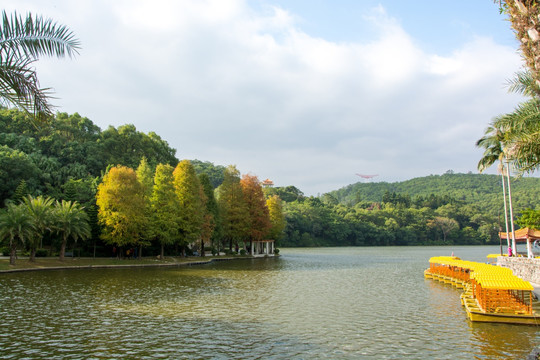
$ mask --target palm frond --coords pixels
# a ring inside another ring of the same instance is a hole
[[[22,58],[18,57],[13,53],[0,53],[0,92],[2,95],[2,101],[16,106],[31,114],[39,121],[45,120],[53,114],[53,106],[49,105],[50,93],[50,89],[46,88],[40,88],[38,79],[34,68],[31,66],[34,61],[27,58]]]
[[[507,80],[508,91],[530,97],[536,97],[540,96],[540,87],[537,81],[535,81],[529,71],[521,71],[516,73],[514,79]]]
[[[63,57],[67,55],[72,58],[77,53],[80,48],[80,42],[76,39],[74,35],[67,27],[57,24],[50,19],[45,19],[41,16],[33,17],[30,13],[24,18],[16,13],[16,12],[10,16],[4,11],[2,13],[2,24],[0,28],[0,51],[4,52],[7,50],[16,52],[19,57],[28,57],[34,59],[38,59],[40,55]]]

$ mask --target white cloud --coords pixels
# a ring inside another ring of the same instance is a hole
[[[62,111],[82,113],[102,127],[132,123],[141,131],[155,131],[177,149],[179,158],[196,158],[225,165],[236,164],[241,171],[273,179],[277,185],[295,185],[308,194],[323,193],[357,181],[356,172],[379,173],[379,180],[395,181],[449,170],[472,171],[481,152],[473,147],[492,116],[511,110],[518,98],[507,95],[502,83],[519,67],[520,60],[514,49],[499,45],[493,39],[477,37],[446,55],[428,53],[380,6],[364,17],[377,36],[364,43],[334,42],[305,33],[296,21],[297,16],[275,6],[268,6],[257,12],[243,0],[171,1],[17,1],[18,9],[44,13],[71,27],[84,43],[81,55],[74,61],[43,60],[37,65],[43,86],[55,87]]]

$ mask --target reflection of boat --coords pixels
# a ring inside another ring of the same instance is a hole
[[[468,317],[471,321],[521,324],[534,325],[540,325],[540,314],[538,310],[539,302],[534,300],[533,295],[534,289],[530,283],[514,276],[510,269],[492,265],[461,260],[455,257],[432,257],[430,261],[430,267],[424,273],[425,277],[440,281],[464,289],[461,299],[462,304],[467,312]]]

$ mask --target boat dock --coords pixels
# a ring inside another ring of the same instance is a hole
[[[514,275],[510,269],[493,265],[467,261],[462,260],[456,257],[441,256],[429,259],[430,267],[424,271],[425,277],[449,284],[464,291],[461,296],[461,303],[465,308],[468,317],[471,321],[522,324],[540,326],[540,304],[534,288],[530,283]]]

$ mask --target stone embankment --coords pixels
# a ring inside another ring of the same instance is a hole
[[[516,276],[521,278],[534,284],[540,284],[540,258],[509,257],[499,256],[497,259],[497,265],[504,267],[510,268]]]

